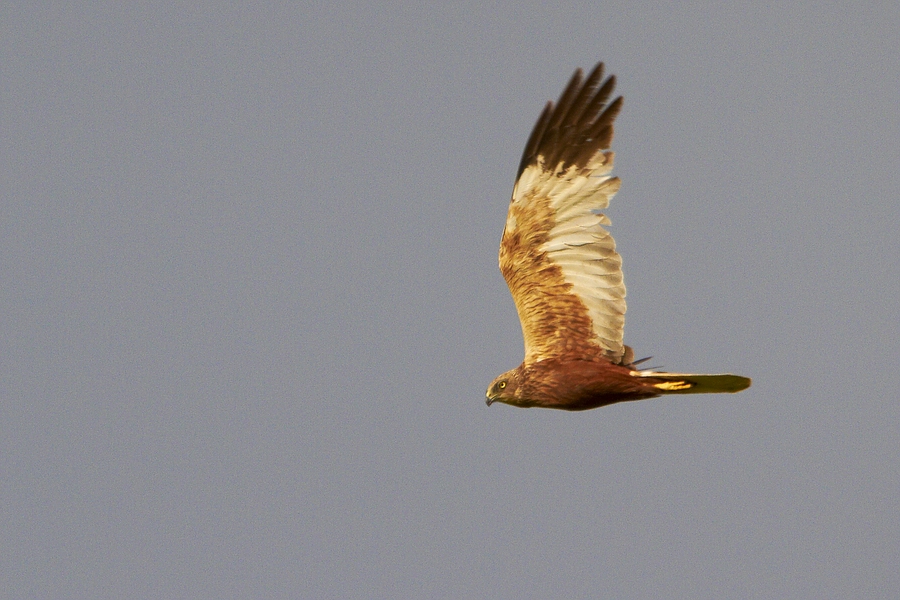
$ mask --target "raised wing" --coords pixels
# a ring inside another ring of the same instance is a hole
[[[588,358],[604,357],[618,364],[624,357],[623,331],[626,306],[620,255],[615,251],[615,241],[601,225],[610,225],[610,220],[598,210],[606,208],[621,182],[611,175],[614,153],[607,151],[613,136],[613,122],[621,107],[622,97],[606,105],[616,80],[612,76],[602,83],[603,64],[599,63],[585,81],[581,70],[576,71],[556,105],[548,102],[529,139],[520,164],[500,248],[500,268],[510,288],[522,326],[526,364],[553,357]]]

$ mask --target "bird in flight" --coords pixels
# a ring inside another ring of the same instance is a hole
[[[623,344],[625,293],[620,258],[611,235],[602,227],[611,223],[599,210],[607,208],[621,181],[611,175],[614,154],[609,150],[613,135],[613,123],[622,106],[622,96],[608,103],[615,84],[614,75],[603,81],[603,63],[599,63],[585,79],[579,68],[556,103],[548,102],[536,123],[523,152],[500,245],[499,266],[515,302],[524,338],[525,356],[521,365],[495,378],[486,392],[486,405],[498,402],[520,407],[542,407],[574,411],[591,409],[615,403],[672,394],[738,392],[750,387],[751,379],[731,374],[679,374],[640,369],[630,347]]]

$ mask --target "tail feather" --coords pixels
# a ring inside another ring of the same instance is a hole
[[[732,374],[688,374],[653,372],[655,371],[633,371],[632,374],[637,377],[647,377],[663,381],[653,384],[663,394],[729,393],[739,392],[750,387],[752,379]]]

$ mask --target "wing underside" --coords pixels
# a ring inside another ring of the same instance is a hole
[[[603,226],[611,223],[599,210],[606,208],[621,182],[611,175],[614,154],[608,151],[613,135],[613,122],[622,105],[621,97],[607,104],[615,82],[612,76],[602,83],[603,67],[600,63],[585,80],[578,70],[556,104],[548,103],[537,122],[524,151],[512,197],[500,250],[500,266],[514,299],[523,329],[526,363],[562,355],[592,359],[601,356],[613,362],[621,362],[625,352],[623,341],[625,291],[620,260],[612,237]]]

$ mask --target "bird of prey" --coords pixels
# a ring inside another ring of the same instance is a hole
[[[611,235],[602,227],[611,223],[599,210],[607,208],[621,181],[611,175],[614,154],[609,150],[613,135],[613,123],[622,106],[622,96],[607,104],[615,84],[614,75],[603,81],[603,63],[599,63],[585,79],[580,69],[576,71],[556,104],[548,101],[528,140],[517,173],[499,252],[499,266],[511,292],[522,327],[525,354],[523,364],[495,378],[486,392],[486,405],[498,402],[520,407],[542,407],[574,411],[591,409],[619,402],[650,398],[665,394],[738,392],[750,387],[751,379],[731,374],[679,374],[640,369],[631,349],[623,343],[625,293],[620,258]]]

